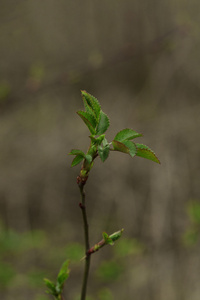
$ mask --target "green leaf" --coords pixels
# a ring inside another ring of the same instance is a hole
[[[103,162],[108,158],[110,150],[110,147],[108,143],[105,147],[98,146],[98,153],[102,161]]]
[[[125,144],[118,141],[113,140],[112,143],[113,147],[115,151],[118,151],[129,154],[130,149],[129,151],[129,149]]]
[[[96,138],[92,136],[90,136],[90,138],[93,144],[98,145],[100,145],[105,138],[105,135],[103,134],[101,135],[97,138]]]
[[[94,111],[88,104],[85,98],[83,97],[84,106],[86,111],[87,112],[92,115],[93,115],[96,120],[96,115]]]
[[[109,236],[109,237],[113,242],[119,239],[121,236],[124,230],[125,229],[121,229],[121,230],[114,233]]]
[[[106,138],[104,138],[102,142],[103,146],[104,147],[108,145],[110,146]],[[104,134],[104,136],[105,136],[105,135]]]
[[[73,167],[79,164],[84,158],[82,155],[77,155],[73,160],[71,164],[71,167]]]
[[[57,291],[58,289],[61,293],[62,291],[62,289],[66,280],[67,280],[69,276],[69,271],[68,273],[64,272],[62,273],[61,273],[57,279]]]
[[[95,155],[97,150],[97,146],[95,145],[91,145],[87,153],[88,154],[92,156],[93,158]]]
[[[83,99],[85,99],[85,100],[87,104],[90,108],[91,109],[92,109],[95,114],[97,120],[99,119],[100,111],[101,111],[101,107],[97,99],[93,96],[85,91],[81,91]]]
[[[109,235],[105,232],[103,232],[102,235],[104,240],[106,241],[109,237]]]
[[[104,133],[108,128],[110,124],[108,116],[102,111],[100,111],[100,117],[99,122],[97,126],[96,135],[99,135]]]
[[[112,240],[106,232],[102,232],[104,233],[102,234],[103,236],[103,240],[104,238],[105,244],[115,245],[114,244]]]
[[[61,293],[65,282],[69,276],[69,274],[65,273],[61,273],[63,274],[60,274],[59,278],[57,280],[57,290]]]
[[[63,274],[64,273],[68,274],[68,276],[70,271],[69,268],[69,260],[66,260],[62,265],[58,275],[58,279],[59,277],[59,276]]]
[[[86,156],[83,151],[76,149],[72,149],[70,153],[68,154],[72,155],[76,155],[76,156],[72,162],[71,166],[73,167],[74,166],[78,164],[85,158],[86,160],[89,164],[92,162],[92,156],[90,154],[86,154]]]
[[[77,113],[82,119],[87,126],[89,130],[91,133],[91,134],[95,135],[96,131],[95,128],[97,124],[95,118],[92,116],[94,115],[92,115],[87,112],[82,111],[78,111]]]
[[[45,278],[44,280],[45,284],[48,288],[50,290],[47,291],[48,293],[53,295],[56,296],[57,296],[58,293],[57,292],[55,284],[49,280]]]
[[[142,157],[153,161],[160,164],[160,162],[156,155],[155,154],[148,146],[141,144],[136,143],[137,151],[136,155]]]
[[[137,151],[137,149],[135,143],[133,143],[133,142],[129,140],[125,140],[124,142],[123,140],[123,144],[129,149],[129,153],[131,157],[134,157],[136,155]]]
[[[96,139],[98,143],[99,146],[102,142],[103,141],[104,143],[105,138],[105,134],[100,135],[97,139]]]
[[[82,155],[82,157],[85,157],[85,155],[83,151],[76,149],[72,149],[70,153],[68,154],[71,155]]]
[[[141,134],[140,134],[135,131],[131,129],[125,128],[127,129],[124,129],[117,133],[117,134],[114,139],[115,140],[121,142],[125,140],[130,140],[135,138],[140,137],[143,135]]]
[[[62,265],[62,266],[57,277],[57,281],[56,288],[58,294],[61,294],[62,292],[63,287],[66,280],[69,276],[69,272],[70,272],[68,265],[69,267],[69,260],[66,260]]]
[[[90,164],[92,161],[92,156],[90,154],[86,154],[85,157],[86,161]]]

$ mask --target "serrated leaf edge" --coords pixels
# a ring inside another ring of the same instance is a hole
[[[100,112],[99,119],[98,123],[96,127],[96,135],[101,135],[105,133],[109,127],[110,125],[110,121],[108,116],[101,110]],[[104,117],[105,117],[107,123],[106,126],[102,127],[104,126],[100,125],[102,115]]]
[[[138,143],[136,143],[136,146],[137,150],[150,152],[150,153],[154,155],[157,161],[153,160],[152,161],[156,162],[160,164],[162,163],[160,161],[152,149],[150,149],[147,145],[141,144],[139,144],[140,145],[145,146],[143,147],[148,147],[146,148],[145,148],[141,149],[143,148],[138,148],[138,147]],[[136,155],[141,157],[143,156],[138,155],[136,151]],[[146,157],[142,157],[144,158]],[[146,158],[147,159],[149,158]],[[149,159],[150,160],[152,159]]]
[[[87,100],[85,96],[85,94],[92,98],[92,102],[90,99],[90,104],[86,103],[88,104],[93,111],[96,117],[97,122],[98,121],[100,114],[101,110],[101,106],[97,98],[92,95],[86,91],[85,90],[81,90],[82,99],[83,98],[84,98],[86,102],[88,101]]]
[[[114,151],[118,151],[126,154],[129,154],[129,150],[130,151],[128,147],[122,142],[121,142],[114,140],[113,139],[112,144],[114,148]],[[116,150],[114,145],[116,141],[117,143],[121,144],[126,148],[127,152],[118,150],[117,148]]]
[[[126,128],[121,130],[115,135],[114,140],[121,142],[125,140],[130,140],[134,139],[138,137],[142,137],[144,135],[142,133],[138,133],[134,130],[130,128]],[[126,138],[122,140],[118,141],[120,140],[116,140],[116,136],[120,133],[124,131],[127,130],[129,130],[134,131],[137,135],[138,136]]]
[[[82,111],[77,111],[78,116],[79,115],[86,125],[91,133],[91,134],[95,135],[93,134],[96,134],[96,130],[95,129],[97,125],[97,122],[93,115],[89,114],[88,112]],[[92,122],[94,122],[92,125],[91,120],[88,119],[87,116],[92,119],[93,119]]]

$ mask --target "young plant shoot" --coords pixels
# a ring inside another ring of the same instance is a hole
[[[153,151],[147,146],[143,144],[135,142],[135,139],[140,137],[143,135],[131,129],[127,128],[123,129],[117,133],[112,141],[108,142],[105,136],[105,133],[109,127],[110,123],[108,116],[103,112],[97,99],[93,96],[85,91],[81,91],[83,101],[85,109],[85,111],[80,110],[77,113],[81,118],[88,128],[90,132],[90,145],[88,150],[85,154],[82,150],[76,149],[72,149],[69,154],[75,156],[71,165],[73,167],[81,163],[82,163],[81,169],[77,179],[77,183],[80,190],[81,197],[81,201],[79,204],[82,212],[85,242],[85,255],[83,258],[85,261],[85,268],[83,276],[81,295],[81,300],[86,300],[86,295],[90,263],[91,255],[106,245],[113,245],[115,241],[121,237],[123,229],[120,230],[110,235],[103,231],[103,239],[91,247],[89,240],[89,229],[86,210],[85,190],[84,189],[86,183],[90,172],[94,164],[94,160],[99,157],[103,163],[108,158],[111,151],[115,151],[122,152],[131,156],[132,158],[136,156],[142,157],[153,161],[160,164],[159,160]],[[68,262],[66,262],[63,268],[62,267],[57,279],[56,285],[45,278],[45,282],[49,290],[49,293],[59,300],[60,299],[64,300],[62,294],[64,285],[64,281],[68,278],[69,273],[68,266]]]

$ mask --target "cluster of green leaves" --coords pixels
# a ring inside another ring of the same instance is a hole
[[[199,240],[200,234],[200,203],[197,201],[193,201],[189,203],[187,207],[187,212],[189,216],[190,220],[190,225],[188,229],[184,235],[184,241],[186,245],[194,245]]]
[[[81,118],[87,126],[91,134],[90,136],[91,142],[90,148],[86,154],[80,150],[74,149],[68,154],[76,156],[72,162],[72,167],[78,164],[85,159],[90,165],[98,151],[98,153],[102,161],[105,161],[109,154],[110,146],[105,138],[104,132],[108,129],[110,124],[108,116],[101,110],[101,107],[97,99],[85,91],[81,91],[82,96],[85,108],[85,111],[78,111],[77,113]]]
[[[114,245],[114,242],[120,238],[124,230],[125,229],[121,229],[121,230],[114,233],[110,235],[109,235],[105,232],[103,232],[103,236],[105,243],[105,244]]]
[[[143,135],[131,129],[126,128],[117,133],[115,137],[112,142],[108,143],[104,133],[106,132],[110,124],[108,116],[101,110],[101,107],[97,99],[85,91],[81,91],[84,104],[85,108],[85,111],[78,111],[77,113],[82,119],[87,126],[91,134],[90,136],[91,142],[90,148],[86,154],[83,151],[76,149],[71,150],[70,155],[75,155],[71,165],[72,167],[78,164],[84,159],[91,167],[93,161],[96,156],[99,156],[103,163],[108,157],[110,151],[117,151],[125,153],[130,155],[131,157],[138,156],[151,160],[157,163],[161,163],[154,153],[148,146],[138,143],[134,143],[132,140],[138,137],[140,137]]]
[[[45,278],[44,280],[47,287],[48,288],[47,293],[48,293],[54,296],[56,300],[60,300],[62,299],[62,295],[64,284],[68,277],[69,277],[69,273],[70,271],[68,266],[69,264],[69,260],[68,260],[64,262],[58,274],[57,278],[56,283],[54,283],[48,279]]]
[[[103,232],[103,244],[102,241],[101,241],[93,246],[90,250],[89,252],[90,254],[95,252],[99,250],[101,248],[106,245],[112,245],[110,246],[114,245],[114,242],[120,238],[124,230],[125,229],[121,229],[121,230],[114,233],[110,235],[109,235],[105,232]],[[92,248],[92,252],[91,250]]]

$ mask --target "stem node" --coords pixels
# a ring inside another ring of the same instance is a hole
[[[82,187],[86,184],[88,177],[88,176],[83,177],[83,176],[78,175],[77,178],[77,183],[80,189]]]
[[[79,203],[79,207],[82,209],[85,209],[85,205],[84,205],[81,203]]]

